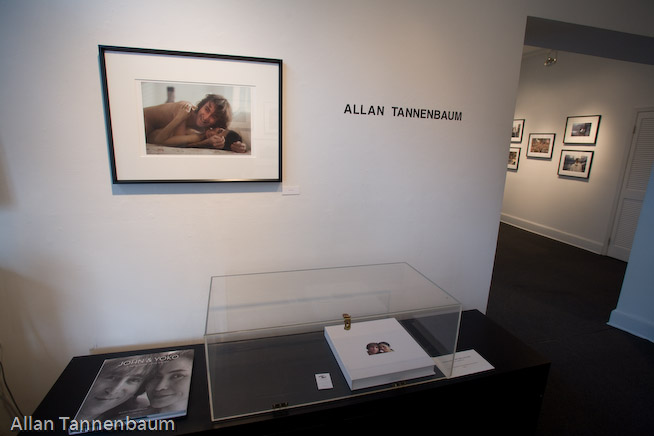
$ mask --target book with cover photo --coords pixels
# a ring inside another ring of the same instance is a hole
[[[145,422],[184,416],[187,412],[194,353],[193,349],[178,350],[108,359],[104,361],[77,413],[68,427],[69,434],[83,433],[107,429],[107,422],[114,429],[124,429],[120,426],[125,423]]]
[[[324,333],[328,343],[351,390],[359,389],[421,377],[435,374],[433,360],[394,317],[378,320],[352,323],[349,330],[340,325],[325,327]]]

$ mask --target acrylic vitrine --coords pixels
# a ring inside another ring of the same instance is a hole
[[[205,344],[212,420],[221,421],[343,400],[420,383],[430,383],[451,376],[461,314],[461,304],[407,263],[386,264],[211,277],[205,335]],[[409,345],[418,358],[408,366],[401,356],[408,356]]]

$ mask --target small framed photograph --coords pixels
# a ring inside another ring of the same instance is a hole
[[[513,124],[513,126],[511,136],[511,143],[521,143],[522,141],[523,133],[524,129],[525,119],[514,119]]]
[[[565,150],[562,150],[559,166],[558,173],[561,176],[571,177],[584,179],[588,179],[589,177],[593,156],[593,151]]]
[[[518,169],[520,154],[521,148],[517,147],[510,147],[507,167],[509,170],[513,170],[517,171]]]
[[[282,178],[281,108],[282,60],[273,59],[110,46],[99,46],[99,54],[113,183],[194,182],[232,182],[251,181],[279,182]]]
[[[569,144],[595,145],[596,144],[601,115],[593,115],[591,116],[579,116],[567,117],[564,139],[564,143]]]
[[[530,158],[538,158],[551,159],[553,151],[555,137],[555,133],[533,133],[529,135],[527,151],[526,155]]]

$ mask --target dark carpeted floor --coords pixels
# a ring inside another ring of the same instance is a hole
[[[654,344],[607,325],[612,310],[616,307],[626,266],[624,262],[564,244],[505,224],[501,223],[487,311],[486,315],[548,358],[552,363],[538,427],[537,435],[654,435]]]

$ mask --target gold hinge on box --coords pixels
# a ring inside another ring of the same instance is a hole
[[[344,329],[346,330],[350,330],[351,326],[351,317],[349,314],[345,313],[343,314],[344,322]]]

